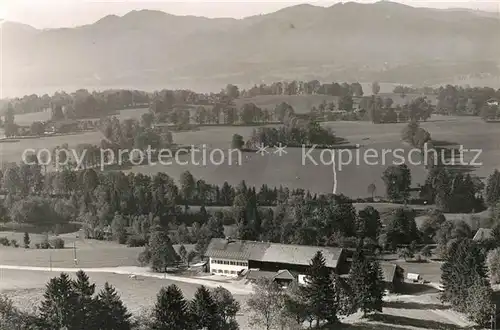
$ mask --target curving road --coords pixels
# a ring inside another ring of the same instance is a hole
[[[203,285],[207,287],[218,287],[220,286],[225,288],[234,294],[247,295],[253,292],[252,286],[239,283],[235,283],[212,280],[205,278],[193,277],[177,276],[164,273],[163,274],[151,272],[148,268],[129,266],[131,267],[111,267],[89,268],[67,268],[22,266],[8,265],[0,265],[0,269],[15,270],[38,271],[62,273],[60,272],[73,273],[82,270],[87,273],[110,273],[124,275],[131,275],[164,279],[198,285]]]

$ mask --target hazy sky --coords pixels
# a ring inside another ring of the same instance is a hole
[[[110,0],[106,1],[90,0],[0,0],[0,18],[25,23],[40,28],[68,27],[92,23],[105,16],[111,14],[122,15],[132,10],[143,9],[156,9],[179,15],[191,15],[211,17],[232,17],[239,18],[264,13],[272,12],[285,7],[302,3],[309,3],[322,6],[329,6],[340,1],[264,1],[260,0],[246,1],[205,1],[201,0],[197,1],[190,0],[186,1],[152,0],[146,1]],[[441,0],[437,1],[427,0],[397,0],[400,2],[414,6],[442,8],[459,7],[492,11],[500,11],[500,0],[494,0],[486,1],[482,0],[474,1]],[[357,2],[375,2],[368,0],[363,0]]]

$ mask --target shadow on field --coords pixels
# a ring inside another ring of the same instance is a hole
[[[383,324],[377,324],[361,323],[357,323],[355,324],[346,324],[339,327],[337,326],[339,325],[328,327],[328,326],[321,328],[324,330],[334,329],[351,330],[406,330],[408,329],[402,327]]]
[[[443,140],[432,140],[432,145],[433,143],[434,147],[443,147],[458,146],[459,144],[454,142]]]
[[[391,301],[389,302],[384,302],[384,307],[388,308],[403,309],[414,309],[418,310],[427,309],[432,309],[443,310],[448,308],[447,306],[440,304],[436,304],[418,303],[414,302],[396,301]]]
[[[408,326],[427,329],[445,330],[463,329],[456,325],[430,320],[416,319],[400,316],[381,314],[375,314],[368,317],[374,321],[386,323],[403,326]]]
[[[402,285],[401,293],[404,294],[408,294],[415,295],[422,294],[439,293],[439,290],[429,285],[416,283],[411,283],[405,282],[403,286]]]

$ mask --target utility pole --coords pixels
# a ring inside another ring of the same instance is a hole
[[[75,267],[78,263],[76,252],[76,240],[73,244],[74,257],[74,261],[75,265]]]

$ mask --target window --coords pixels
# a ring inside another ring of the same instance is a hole
[[[224,274],[228,274],[228,270],[224,270]]]
[[[231,271],[231,274],[235,275],[236,273],[236,271]]]

